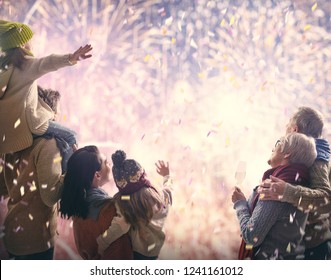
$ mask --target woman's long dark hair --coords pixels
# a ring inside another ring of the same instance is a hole
[[[88,204],[86,200],[86,193],[92,186],[93,179],[96,171],[100,171],[101,169],[102,161],[99,150],[96,146],[86,146],[74,152],[72,156],[69,158],[67,166],[67,171],[64,178],[64,183],[60,203],[60,209],[61,217],[68,219],[73,216],[85,219],[88,214]]]
[[[22,66],[26,59],[25,56],[30,55],[31,57],[31,53],[30,53],[26,50],[24,48],[18,47],[17,48],[13,48],[5,51],[5,55],[2,57],[0,57],[0,69],[7,69],[5,68],[11,65],[20,69],[22,69]]]

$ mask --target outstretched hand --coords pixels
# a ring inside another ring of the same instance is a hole
[[[278,178],[271,176],[270,175],[270,179],[266,179],[266,180],[262,182],[257,191],[260,195],[260,199],[263,200],[270,200],[279,201],[282,199],[285,189],[286,182]]]
[[[156,169],[157,173],[164,177],[165,176],[169,175],[170,174],[169,167],[169,163],[165,164],[164,161],[160,161],[159,159],[158,163],[155,163],[156,167]]]
[[[88,44],[83,47],[82,46],[78,49],[72,54],[69,57],[70,62],[74,63],[80,60],[84,60],[91,57],[93,55],[89,54],[88,53],[94,48],[90,47],[92,46]]]

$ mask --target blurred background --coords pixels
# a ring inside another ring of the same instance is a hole
[[[328,128],[330,123],[331,47],[331,0],[317,1],[243,0],[5,0],[0,0],[0,19],[27,23],[34,31],[32,42],[34,56],[38,57],[53,53],[71,53],[88,42],[93,45],[93,57],[74,66],[51,73],[39,80],[41,86],[58,90],[62,94],[60,122],[78,132],[79,146],[95,144],[110,158],[115,149],[123,149],[129,158],[134,158],[142,164],[152,182],[160,185],[162,181],[156,172],[154,163],[160,159],[169,161],[174,183],[174,202],[166,224],[166,240],[159,259],[236,259],[240,241],[239,226],[232,206],[231,195],[234,185],[240,185],[247,196],[260,181],[275,142],[285,131],[285,127],[292,113],[300,106],[311,106],[323,113],[326,123],[324,137],[331,140]],[[56,249],[56,259],[79,259],[72,236],[72,222],[59,219],[59,233]],[[112,195],[117,191],[112,180],[105,188]],[[5,213],[6,202],[2,197],[0,204],[2,221]],[[1,258],[6,259],[5,249],[1,246]]]

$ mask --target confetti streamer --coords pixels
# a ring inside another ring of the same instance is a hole
[[[19,118],[15,123],[14,126],[15,129],[19,126],[21,122]]]

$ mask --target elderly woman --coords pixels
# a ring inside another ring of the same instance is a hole
[[[247,202],[244,195],[238,187],[236,187],[232,196],[232,198],[239,222],[243,239],[239,254],[239,259],[295,259],[304,257],[304,248],[302,245],[302,241],[308,213],[304,213],[297,208],[288,203],[276,201],[267,201],[259,200],[259,195],[255,188],[252,195]],[[294,185],[298,184],[306,186],[309,184],[309,173],[308,169],[313,163],[317,155],[314,139],[299,133],[292,133],[281,138],[277,141],[274,149],[268,163],[272,168],[266,171],[263,176],[262,180],[268,180],[270,176],[274,176]]]

